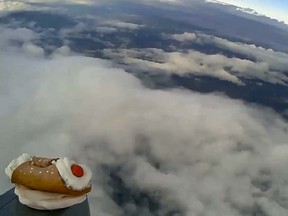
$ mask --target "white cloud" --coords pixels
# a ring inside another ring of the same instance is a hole
[[[53,55],[57,55],[68,56],[71,54],[71,49],[67,46],[64,46],[60,47],[55,50],[54,49]]]
[[[257,46],[253,44],[245,44],[245,43],[229,41],[229,40],[213,36],[204,34],[196,34],[195,33],[196,37],[193,41],[188,38],[185,39],[184,35],[195,34],[186,32],[185,33],[177,35],[178,37],[182,37],[182,42],[186,41],[203,45],[210,45],[218,47],[225,50],[231,51],[237,54],[240,54],[246,56],[246,58],[250,58],[255,59],[256,62],[264,63],[268,64],[270,70],[285,71],[288,66],[287,60],[288,54],[282,52],[278,52],[271,49],[267,49],[260,46]],[[175,35],[171,35],[170,38],[176,40]],[[279,76],[281,73],[279,71]]]
[[[6,47],[10,47],[12,42],[16,42],[15,41],[23,43],[26,42],[33,40],[39,37],[31,30],[26,28],[21,28],[11,29],[3,27],[0,27],[0,48],[4,49]]]
[[[280,52],[275,51],[271,49],[266,49],[262,47],[254,45],[255,44],[246,44],[239,42],[233,42],[229,41],[229,40],[203,34],[199,34],[197,40],[193,41],[197,43],[213,45],[223,49],[231,51],[236,53],[241,54],[254,59],[259,62],[266,62],[272,70],[276,70],[285,71],[288,66],[287,60],[288,56],[288,54]]]
[[[121,214],[121,208],[114,203],[111,197],[113,190],[107,183],[107,173],[100,169],[100,165],[117,166],[122,167],[121,176],[129,188],[155,194],[161,205],[160,215],[164,215],[169,209],[178,208],[188,216],[214,215],[240,216],[242,211],[250,216],[257,214],[257,209],[268,215],[282,215],[288,213],[288,204],[284,201],[288,198],[287,181],[288,175],[286,167],[287,161],[288,124],[275,113],[221,96],[207,95],[179,90],[152,90],[142,86],[139,80],[121,69],[113,68],[111,62],[80,56],[68,56],[56,55],[45,57],[28,55],[19,47],[20,51],[0,49],[0,140],[1,150],[0,165],[2,169],[14,158],[23,152],[39,155],[54,156],[66,155],[89,165],[94,171],[93,184],[95,188],[90,196],[90,204],[93,216],[97,214],[115,216]],[[222,56],[208,56],[195,52],[185,53],[165,53],[157,49],[148,51],[163,57],[164,63],[154,67],[182,67],[183,71],[191,66],[190,61],[194,61],[195,67],[200,67],[196,62],[203,61],[204,67],[221,67],[228,60]],[[4,175],[0,182],[2,192],[12,186]],[[243,62],[237,59],[229,59],[234,65],[243,63],[245,67],[255,67],[252,63]],[[127,55],[138,55],[138,51],[125,51]],[[68,46],[59,50],[66,53]],[[141,210],[131,204],[131,209]]]
[[[55,2],[57,3],[59,1],[41,0],[34,1],[26,0],[19,1],[11,0],[3,0],[1,1],[0,2],[0,15],[4,15],[11,12],[18,11],[29,11],[27,10],[33,11],[46,10],[50,10],[52,9],[47,6],[35,4],[30,4],[33,3],[51,3]],[[61,9],[57,9],[53,8],[52,10],[59,10]],[[67,0],[70,1],[72,0]]]
[[[226,3],[216,0],[205,0],[205,2],[210,3],[214,3],[218,4],[227,5]]]
[[[166,52],[160,49],[136,49],[132,50],[122,49],[115,50],[111,49],[107,49],[103,52],[107,57],[113,58],[121,63],[127,64],[132,66],[136,69],[145,71],[158,70],[171,74],[178,74],[182,75],[191,74],[212,76],[220,79],[230,81],[236,84],[243,84],[239,78],[243,77],[248,78],[256,78],[264,81],[286,85],[288,78],[284,73],[276,72],[272,69],[269,68],[269,62],[254,62],[250,60],[235,58],[229,58],[219,54],[210,55],[191,50],[183,52]],[[143,59],[144,56],[149,58],[149,60]]]
[[[228,80],[235,83],[241,84],[238,78],[244,77],[247,78],[255,78],[272,83],[287,84],[288,78],[286,73],[288,65],[287,60],[288,54],[276,51],[251,44],[247,44],[239,42],[234,42],[214,36],[196,33],[185,32],[181,34],[163,35],[165,39],[169,38],[184,43],[199,44],[207,46],[215,46],[223,50],[226,50],[234,53],[238,55],[242,55],[244,59],[236,58],[228,58],[221,54],[210,55],[198,52],[191,49],[172,52],[165,52],[159,49],[129,50],[117,50],[119,51],[107,50],[103,52],[108,56],[111,56],[115,58],[118,56],[118,60],[123,63],[135,65],[135,67],[140,67],[144,70],[151,69],[159,69],[169,73],[186,74],[191,73],[201,75],[210,75],[224,80]],[[143,60],[143,56],[150,56],[152,60]]]
[[[62,37],[66,37],[68,35],[72,35],[77,36],[81,33],[87,30],[88,31],[95,31],[99,33],[108,34],[114,33],[117,32],[124,30],[124,31],[131,30],[135,30],[144,27],[144,25],[135,24],[135,23],[124,22],[120,20],[104,20],[101,18],[92,16],[85,16],[80,18],[85,18],[87,22],[78,21],[78,24],[72,27],[66,28],[64,28],[60,30],[60,34]],[[83,34],[79,36],[81,37],[89,37],[89,35],[83,35]]]
[[[16,2],[10,1],[4,1],[0,2],[0,12],[6,11],[10,11],[21,10],[28,7],[28,5],[24,3],[15,1]]]
[[[26,28],[17,28],[13,29],[13,28],[0,27],[0,48],[3,51],[11,52],[13,50],[18,52],[22,52],[28,55],[36,57],[43,57],[45,53],[44,49],[34,44],[33,45],[33,41],[39,38],[39,35],[31,30]]]
[[[181,42],[190,41],[194,41],[197,37],[198,36],[194,33],[190,33],[186,32],[182,34],[175,34],[171,35],[171,38]]]
[[[112,27],[122,29],[128,29],[133,30],[138,29],[144,27],[144,25],[141,25],[133,23],[125,22],[118,20],[110,20],[102,22],[102,25],[109,27]]]
[[[44,49],[43,48],[30,43],[27,43],[23,45],[23,51],[27,53],[29,55],[31,55],[37,57],[43,57],[45,53]]]

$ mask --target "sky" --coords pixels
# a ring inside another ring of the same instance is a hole
[[[237,6],[250,8],[253,9],[259,13],[263,14],[272,18],[274,18],[280,21],[284,21],[287,25],[288,23],[288,13],[287,15],[288,7],[288,1],[284,0],[221,0],[221,2],[232,4]]]

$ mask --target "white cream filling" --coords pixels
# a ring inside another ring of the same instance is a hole
[[[32,157],[30,155],[26,154],[22,154],[22,155],[15,159],[11,161],[9,165],[6,167],[5,172],[8,177],[11,178],[13,171],[20,165],[25,162],[33,160],[32,159]]]
[[[68,196],[64,194],[61,194],[45,192],[35,190],[31,190],[22,186],[18,185],[16,185],[14,192],[19,198],[20,203],[21,203],[35,209],[42,210],[51,210],[64,208],[69,207],[76,204],[82,203],[86,199],[86,195],[79,196],[73,197],[75,196]]]
[[[82,164],[77,164],[83,168],[84,174],[82,177],[78,177],[74,176],[71,170],[71,166],[74,164],[76,164],[74,161],[70,160],[66,157],[58,159],[55,163],[54,161],[54,163],[56,166],[60,175],[64,181],[66,186],[69,187],[70,187],[74,190],[81,190],[89,186],[89,183],[91,179],[92,175],[92,173],[90,169],[86,166]]]

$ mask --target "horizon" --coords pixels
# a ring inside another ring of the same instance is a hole
[[[268,17],[276,19],[283,22],[287,25],[288,23],[288,13],[287,15],[288,7],[288,1],[278,0],[273,1],[269,0],[260,0],[262,1],[256,0],[220,0],[220,2],[221,2],[237,6],[239,7],[248,8],[255,10],[255,11]]]

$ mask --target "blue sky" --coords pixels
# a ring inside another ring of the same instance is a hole
[[[223,2],[243,7],[248,7],[253,9],[260,13],[270,17],[278,19],[280,21],[284,21],[287,25],[288,23],[288,12],[287,14],[288,8],[288,1],[286,0],[221,0],[219,1]]]

